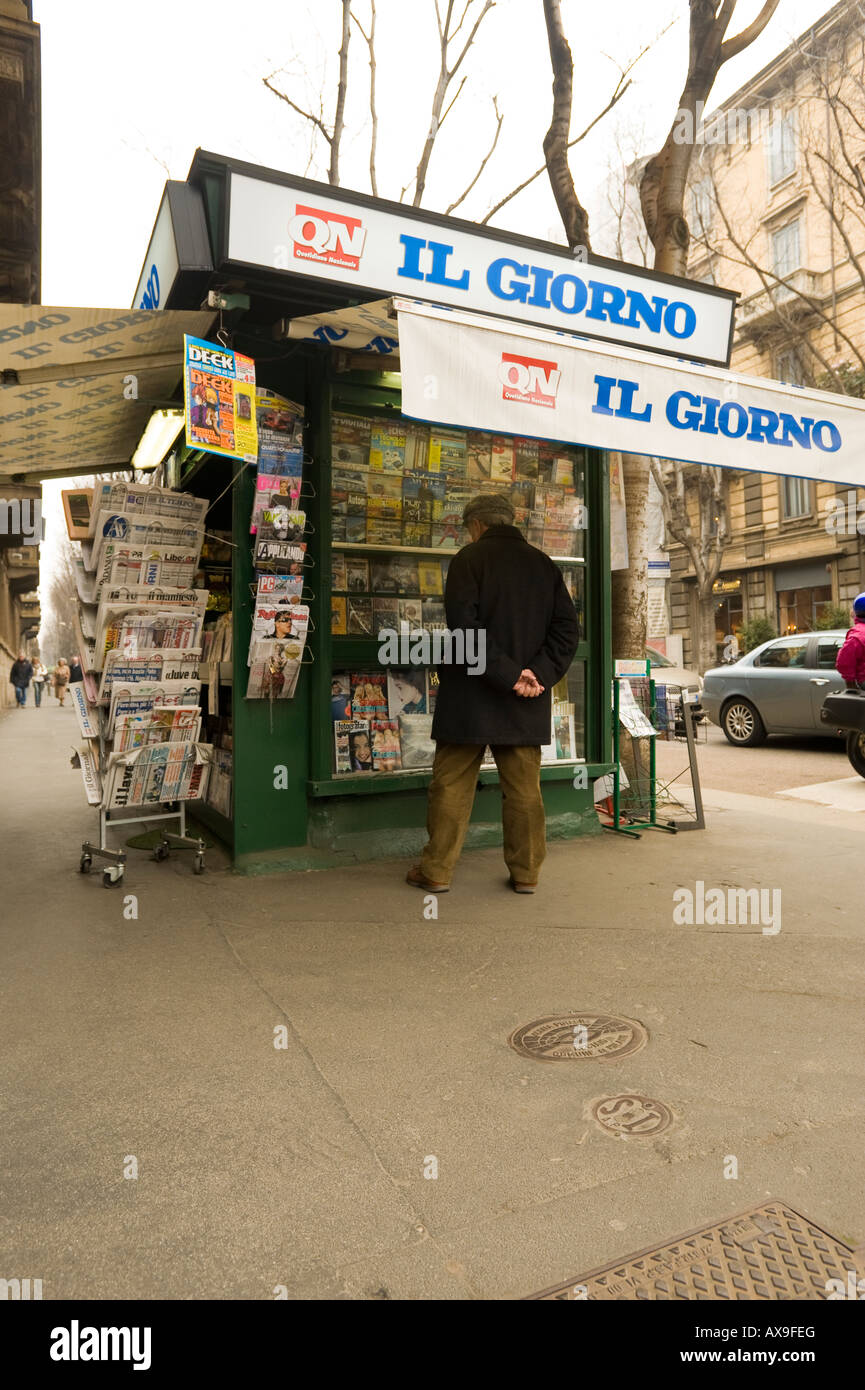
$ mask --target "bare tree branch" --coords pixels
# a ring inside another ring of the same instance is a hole
[[[753,22],[737,36],[722,43],[720,59],[721,65],[736,56],[754,42],[762,33],[778,7],[779,0],[766,0],[760,12]],[[735,0],[725,0],[724,10],[729,9],[730,15],[722,30],[724,32],[732,17],[732,13],[735,8]]]
[[[328,179],[331,185],[339,185],[339,153],[344,124],[344,117],[347,89],[348,59],[350,35],[351,0],[342,0],[342,41],[339,53],[339,75],[333,132],[330,142],[330,161]]]
[[[440,43],[440,58],[439,71],[433,96],[430,121],[414,180],[415,188],[412,205],[420,206],[425,190],[428,170],[435,140],[444,120],[462,91],[465,81],[464,77],[456,93],[442,115],[443,106],[448,89],[464,60],[478,31],[480,25],[489,10],[494,7],[495,0],[484,0],[483,6],[456,61],[450,66],[449,49],[474,0],[468,0],[456,30],[451,30],[454,8],[454,0],[449,0],[443,20],[438,3],[434,0]],[[401,199],[409,186],[405,186]]]
[[[624,82],[620,79],[615,92],[605,107],[589,124],[580,134],[569,141],[567,148],[571,148],[586,138],[591,131],[613,108],[624,96],[631,84],[630,80]],[[484,225],[504,206],[521,192],[546,171],[547,166],[544,164],[503,198],[498,201],[486,214],[479,225]]]
[[[317,127],[327,142],[331,144],[332,136],[321,119],[297,105],[292,99],[272,85],[271,79],[277,74],[274,73],[262,79],[263,83],[272,93],[285,102],[296,112]]]
[[[559,0],[543,0],[543,4],[553,76],[553,109],[551,123],[543,141],[545,163],[556,204],[564,226],[568,247],[589,246],[588,215],[578,198],[568,160],[568,145],[573,101],[573,58],[564,31]]]
[[[351,16],[368,46],[370,75],[369,92],[369,106],[371,122],[371,134],[369,167],[372,196],[378,196],[376,168],[376,154],[378,130],[378,120],[376,102],[376,67],[375,44],[376,11],[375,0],[370,0],[370,26],[368,35],[353,12]]]
[[[502,127],[503,115],[498,111],[497,96],[493,96],[493,103],[495,114],[497,119],[495,133],[490,147],[473,178],[461,195],[446,208],[445,215],[452,213],[466,198],[481,176],[496,147]]]

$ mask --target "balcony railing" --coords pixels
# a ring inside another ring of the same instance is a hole
[[[740,328],[751,328],[771,320],[781,306],[787,315],[794,312],[808,313],[810,306],[802,296],[819,300],[822,276],[816,272],[800,268],[780,283],[743,299],[737,308],[737,323]]]

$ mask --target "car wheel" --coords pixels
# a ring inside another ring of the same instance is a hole
[[[730,743],[740,747],[755,746],[765,741],[766,733],[763,723],[755,707],[748,701],[743,698],[734,698],[724,707],[721,720],[723,732]]]
[[[857,731],[851,731],[847,734],[846,745],[846,750],[849,762],[856,772],[861,777],[865,778],[865,736]]]

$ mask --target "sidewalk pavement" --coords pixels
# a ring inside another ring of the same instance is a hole
[[[43,1298],[269,1299],[278,1285],[302,1299],[514,1299],[772,1197],[783,1200],[852,1246],[864,1242],[863,936],[860,865],[865,817],[808,803],[705,793],[709,830],[628,840],[610,834],[551,845],[540,891],[532,898],[509,894],[498,849],[465,854],[451,893],[438,897],[438,920],[424,919],[424,895],[404,885],[405,862],[374,862],[350,870],[240,878],[212,850],[201,878],[184,854],[159,864],[131,849],[125,881],[112,890],[77,872],[80,845],[97,824],[67,754],[78,733],[73,712],[52,702],[0,718],[0,765],[4,767],[2,884],[3,1166],[2,1276],[43,1279]],[[646,1025],[649,1044],[622,1060],[530,1061],[506,1042],[520,1023],[573,1009],[625,1015]],[[672,891],[696,884],[783,889],[781,932],[766,936],[759,925],[675,925]],[[588,1113],[598,1097],[635,1092],[664,1102],[674,1124],[657,1138],[613,1138]]]

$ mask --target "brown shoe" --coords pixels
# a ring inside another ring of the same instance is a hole
[[[431,892],[439,893],[449,891],[450,885],[434,882],[428,879],[423,873],[420,866],[415,866],[409,870],[406,876],[406,882],[411,885],[425,890]]]
[[[536,891],[537,883],[534,884],[518,882],[511,878],[509,881],[509,885],[514,892],[522,894],[532,894]]]

